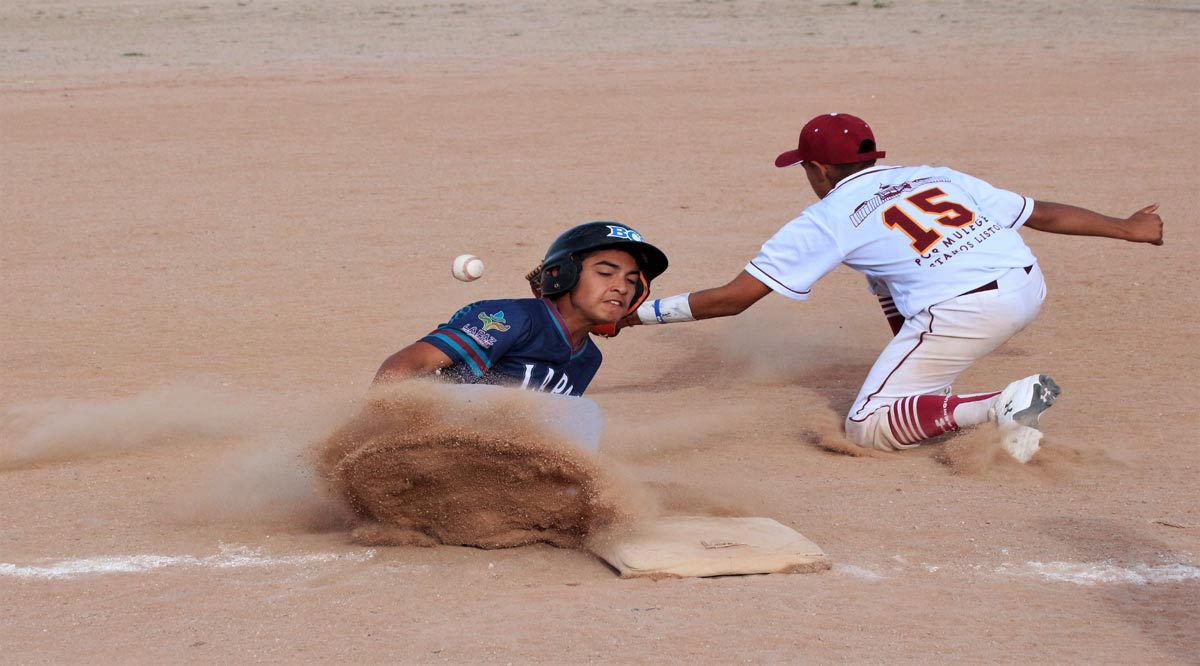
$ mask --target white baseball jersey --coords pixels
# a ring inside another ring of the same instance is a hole
[[[994,187],[983,181],[948,168],[924,166],[911,167],[877,166],[853,174],[841,181],[824,199],[809,207],[767,241],[745,270],[778,293],[800,301],[807,298],[814,284],[841,262],[865,274],[872,294],[891,295],[901,314],[908,318],[931,306],[989,283],[1013,268],[1029,266],[1036,260],[1017,231],[1033,211],[1034,200]]]

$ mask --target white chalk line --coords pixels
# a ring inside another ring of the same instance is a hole
[[[883,574],[862,566],[849,564],[834,563],[832,569],[836,573],[847,575],[864,580],[873,582],[883,580],[888,577]]]
[[[1154,565],[1141,564],[1129,566],[1121,566],[1104,562],[1041,562],[1032,561],[1019,564],[1003,563],[989,572],[999,575],[1018,577],[1034,577],[1049,581],[1070,583],[1083,586],[1108,585],[1152,585],[1177,583],[1191,581],[1200,581],[1200,567],[1181,563]],[[871,582],[885,580],[896,572],[882,571],[859,565],[834,563],[833,572]],[[954,568],[943,566],[923,564],[919,567],[931,574]],[[970,568],[975,571],[987,571],[983,567],[976,565]]]
[[[345,554],[323,553],[277,557],[264,555],[260,549],[237,545],[220,544],[219,553],[203,557],[187,555],[154,555],[148,554],[74,559],[42,565],[20,565],[0,562],[0,576],[30,579],[67,579],[90,575],[121,573],[143,573],[170,567],[203,567],[221,569],[288,566],[334,562],[360,562],[374,558],[375,550]]]
[[[1029,562],[1019,565],[1003,564],[995,572],[1002,575],[1039,577],[1045,580],[1072,583],[1077,585],[1092,586],[1102,584],[1168,584],[1200,579],[1200,567],[1180,563],[1157,565],[1140,564],[1126,567],[1105,563]]]
[[[156,555],[148,554],[74,559],[42,565],[22,565],[0,562],[0,577],[31,579],[68,579],[91,575],[122,573],[144,573],[171,567],[203,567],[219,569],[290,566],[336,562],[362,562],[374,558],[376,550],[341,554],[325,553],[285,556],[265,556],[260,549],[237,545],[220,544],[218,554],[201,557],[189,555]],[[1181,563],[1154,565],[1141,564],[1125,567],[1103,562],[1084,563],[1055,561],[1051,562],[1030,561],[1020,564],[1003,563],[990,571],[995,574],[1016,577],[1036,577],[1044,580],[1090,586],[1111,584],[1156,585],[1200,580],[1200,567]],[[895,569],[881,571],[862,565],[835,563],[832,572],[871,582],[882,581],[902,572]],[[920,568],[931,574],[955,568],[921,563]],[[969,567],[976,572],[987,571],[981,565]],[[901,559],[892,558],[906,565]]]

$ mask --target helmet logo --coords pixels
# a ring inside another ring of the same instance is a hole
[[[644,242],[643,238],[639,233],[632,229],[614,225],[607,225],[609,232],[608,237],[630,240],[636,242]]]

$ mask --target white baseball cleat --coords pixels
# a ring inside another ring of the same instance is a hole
[[[995,418],[1000,430],[1002,447],[1021,463],[1027,463],[1039,449],[1042,436],[1038,423],[1040,415],[1054,403],[1061,393],[1061,389],[1048,375],[1041,374],[1030,376],[1012,383],[1001,392],[995,410]]]

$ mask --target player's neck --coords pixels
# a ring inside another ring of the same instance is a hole
[[[558,318],[565,330],[573,350],[578,351],[586,341],[595,323],[589,320],[579,311],[572,306],[569,298],[560,298],[556,300],[545,299],[552,311]]]

